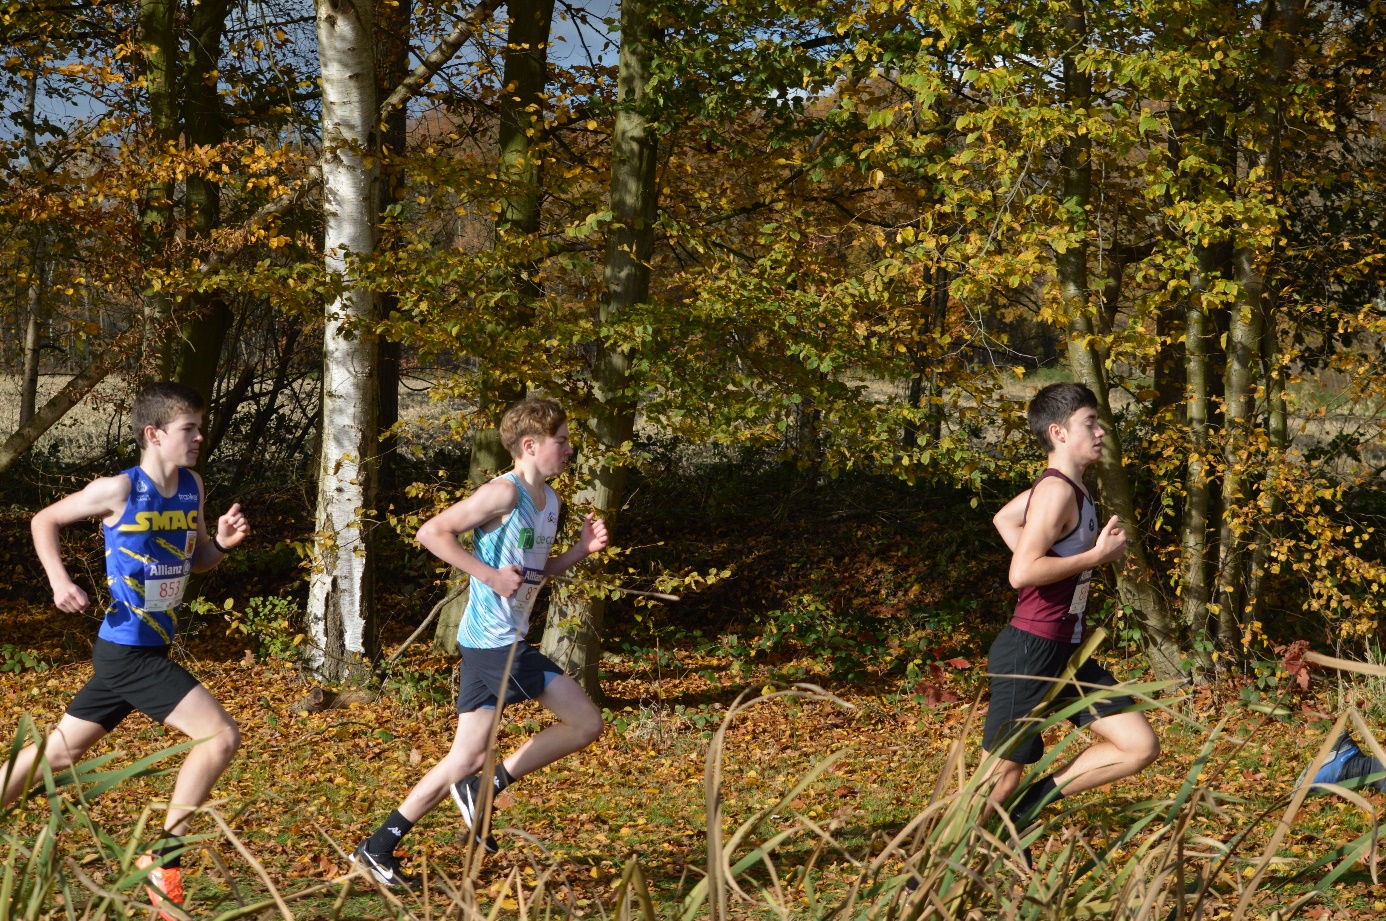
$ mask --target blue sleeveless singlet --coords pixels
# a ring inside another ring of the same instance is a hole
[[[177,627],[176,614],[190,573],[196,543],[200,496],[197,482],[191,471],[180,467],[177,490],[172,497],[164,497],[150,477],[138,466],[122,472],[132,483],[125,509],[115,527],[103,524],[106,552],[107,581],[112,598],[97,636],[106,641],[131,646],[170,646]]]

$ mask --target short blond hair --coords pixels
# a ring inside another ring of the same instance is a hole
[[[502,444],[513,457],[519,457],[522,450],[522,443],[525,438],[553,437],[567,420],[565,411],[557,400],[534,396],[528,397],[509,408],[502,419],[500,426],[500,437]]]

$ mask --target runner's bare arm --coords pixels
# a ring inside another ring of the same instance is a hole
[[[110,521],[122,513],[129,495],[130,481],[125,475],[97,478],[82,489],[39,511],[31,521],[31,532],[37,554],[49,579],[55,605],[64,612],[75,613],[84,609],[89,602],[87,594],[73,581],[62,560],[60,534],[61,527],[86,519],[97,517]]]
[[[609,538],[604,520],[589,512],[585,517],[581,535],[576,543],[563,553],[548,560],[545,569],[545,576],[558,576],[587,557],[606,548]]]
[[[416,539],[436,557],[486,584],[503,597],[511,597],[518,590],[523,578],[521,567],[511,565],[497,569],[484,563],[460,545],[458,536],[487,524],[497,524],[516,507],[518,500],[517,486],[507,479],[495,479],[484,485],[471,495],[425,522],[416,534]]]
[[[1008,548],[1014,553],[1018,547],[1021,534],[1025,525],[1026,507],[1030,497],[1031,490],[1027,489],[1008,502],[993,518],[993,523]]]
[[[195,471],[191,471],[198,484],[199,492],[199,507],[197,521],[197,537],[194,551],[192,568],[194,572],[203,572],[212,569],[226,556],[212,544],[205,526],[205,491],[201,478]],[[217,521],[216,542],[227,551],[233,549],[249,536],[251,529],[239,503],[235,503]]]
[[[1126,535],[1114,516],[1099,533],[1097,543],[1091,550],[1068,557],[1048,556],[1049,549],[1078,522],[1072,487],[1056,478],[1041,481],[1032,491],[1028,516],[1010,566],[1010,583],[1015,588],[1048,585],[1119,558],[1125,551]]]

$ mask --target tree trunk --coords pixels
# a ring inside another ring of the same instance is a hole
[[[25,328],[19,421],[21,427],[35,414],[41,352],[43,287],[46,268],[46,228],[39,226],[32,248]],[[35,116],[39,67],[33,67],[26,86],[24,127],[26,153],[30,171],[38,164]]]
[[[311,578],[307,618],[312,642],[306,665],[321,680],[334,683],[368,678],[375,641],[372,532],[377,445],[378,353],[375,324],[378,319],[374,292],[356,282],[354,261],[375,252],[379,168],[373,22],[375,5],[369,0],[318,0],[316,13],[322,90],[323,177],[326,269],[342,279],[342,292],[326,308],[317,515],[317,560]]]
[[[1185,346],[1186,389],[1185,408],[1190,444],[1185,476],[1185,501],[1181,529],[1181,588],[1183,616],[1199,668],[1207,670],[1213,666],[1208,638],[1208,606],[1211,599],[1207,545],[1210,497],[1207,438],[1210,397],[1208,374],[1208,312],[1203,297],[1212,268],[1209,249],[1201,246],[1197,254],[1199,267],[1191,281],[1186,323]]]
[[[1284,371],[1279,366],[1279,346],[1273,311],[1267,306],[1262,317],[1261,355],[1262,359],[1262,379],[1265,383],[1267,440],[1271,455],[1278,462],[1283,461],[1284,452],[1288,445],[1287,409],[1284,391]],[[1273,486],[1263,480],[1258,498],[1257,537],[1252,553],[1247,580],[1247,597],[1253,619],[1259,620],[1266,604],[1262,590],[1274,543],[1280,533],[1279,518],[1284,513],[1285,503]]]
[[[186,137],[189,145],[218,146],[224,138],[217,73],[229,0],[202,0],[190,8],[191,37],[185,77],[186,109]],[[190,316],[182,325],[177,381],[193,388],[211,405],[225,342],[234,318],[220,291],[198,291],[187,296]],[[220,224],[220,184],[202,175],[188,175],[184,188],[188,220],[188,235],[191,240],[206,240]],[[217,422],[223,431],[238,407],[228,402],[221,411],[226,418]],[[198,468],[204,468],[217,445],[213,444],[199,457]]]
[[[1130,480],[1124,465],[1122,447],[1110,404],[1103,359],[1091,341],[1094,330],[1088,279],[1088,256],[1085,236],[1079,236],[1055,257],[1061,297],[1069,317],[1069,362],[1076,377],[1092,388],[1099,402],[1099,419],[1107,432],[1097,470],[1103,501],[1109,511],[1118,517],[1130,536],[1126,560],[1115,567],[1119,602],[1133,610],[1141,622],[1152,667],[1162,679],[1183,676],[1185,656],[1178,643],[1167,603],[1155,582],[1136,520]],[[1078,234],[1087,234],[1087,212],[1091,197],[1091,142],[1089,134],[1075,132],[1062,151],[1063,201],[1070,214],[1070,228]],[[1071,112],[1087,109],[1091,98],[1091,77],[1080,69],[1072,51],[1063,58],[1064,97]],[[1086,0],[1069,0],[1069,11],[1065,19],[1065,37],[1074,49],[1082,42],[1085,29]]]
[[[644,2],[628,0],[622,4],[618,83],[618,107],[613,131],[610,200],[613,221],[607,233],[604,258],[604,282],[608,293],[598,313],[603,324],[615,320],[624,309],[648,299],[657,207],[656,138],[645,111],[654,29]],[[543,644],[545,653],[576,677],[594,698],[600,693],[598,677],[605,600],[570,597],[566,604],[557,599],[551,604]],[[629,382],[633,355],[599,344],[594,363],[592,430],[604,454],[616,453],[632,438],[637,396]],[[628,469],[620,460],[601,462],[595,472],[591,509],[604,517],[615,534]]]
[[[35,413],[37,401],[37,388],[40,366],[42,339],[42,281],[43,265],[36,260],[31,269],[34,276],[31,280],[28,293],[27,315],[24,339],[24,347],[19,416],[19,423],[21,427],[31,419]]]
[[[543,114],[548,77],[547,59],[554,0],[513,0],[508,5],[510,20],[501,82],[506,88],[500,101],[498,174],[503,191],[496,226],[496,245],[501,248],[511,236],[533,236],[541,230]],[[498,378],[483,368],[480,390],[483,411],[489,415],[491,424],[475,432],[471,447],[468,479],[472,486],[480,486],[512,465],[512,458],[501,443],[497,425],[506,408],[526,396],[526,383]],[[466,590],[441,610],[434,636],[435,647],[448,653],[455,653],[457,631],[470,594]],[[532,312],[532,305],[543,293],[536,279],[538,265],[526,262],[511,272],[510,287],[526,308],[522,316]]]
[[[921,444],[920,435],[926,435],[930,443],[937,442],[941,436],[942,412],[939,398],[938,371],[927,367],[930,363],[921,355],[915,359],[915,374],[910,381],[907,400],[910,407],[919,411],[926,421],[923,431],[913,422],[906,424],[902,439],[903,450],[912,450]],[[917,333],[922,339],[929,336],[946,321],[949,279],[948,270],[936,265],[930,271],[930,299],[931,307],[927,321]]]
[[[1231,313],[1227,343],[1227,362],[1224,380],[1224,458],[1217,580],[1218,643],[1225,653],[1231,654],[1240,649],[1242,608],[1245,600],[1242,567],[1247,525],[1237,519],[1246,497],[1247,471],[1250,430],[1255,422],[1253,401],[1255,369],[1261,334],[1261,281],[1254,265],[1255,253],[1240,246],[1234,256],[1234,267],[1240,291]]]
[[[506,89],[500,101],[498,174],[503,191],[496,226],[496,245],[503,248],[511,237],[531,237],[541,230],[541,217],[543,113],[548,76],[547,59],[554,0],[513,0],[508,5],[510,20],[502,81]],[[511,457],[501,444],[496,424],[507,407],[525,396],[527,384],[482,371],[482,408],[489,408],[492,425],[475,433],[471,450],[469,478],[475,484],[483,483],[511,465]],[[520,316],[528,315],[543,292],[536,279],[538,268],[533,262],[518,265],[511,273],[510,286],[524,306]]]
[[[177,0],[141,0],[138,17],[154,147],[157,152],[177,145],[180,130],[175,89],[178,48],[174,32],[174,22],[177,15]],[[173,376],[174,352],[170,326],[172,322],[171,297],[164,291],[144,296],[145,329],[139,376],[143,379],[166,380]],[[166,176],[149,183],[146,189],[142,215],[144,256],[148,263],[159,259],[173,234],[173,180]]]
[[[413,0],[398,0],[393,4],[387,3],[380,8],[376,26],[377,97],[383,99],[407,76]],[[395,454],[398,438],[391,432],[399,419],[399,387],[403,350],[400,342],[386,338],[379,342],[379,429],[382,434],[379,447],[379,481],[381,492],[388,493],[395,488]],[[387,210],[404,198],[405,177],[396,160],[405,154],[407,143],[407,110],[404,105],[391,110],[382,123],[383,141],[382,172],[380,184],[380,212],[382,221]],[[386,291],[380,295],[380,315],[387,318],[398,309],[398,297]]]
[[[1241,648],[1243,619],[1253,604],[1246,573],[1248,538],[1254,525],[1238,518],[1247,517],[1240,511],[1249,498],[1249,442],[1255,423],[1255,382],[1266,314],[1264,301],[1265,278],[1260,263],[1270,255],[1259,250],[1255,236],[1239,240],[1234,250],[1233,268],[1238,290],[1227,332],[1227,363],[1224,378],[1225,432],[1223,498],[1218,576],[1219,643],[1228,654]],[[1269,0],[1262,21],[1262,29],[1269,37],[1267,64],[1256,101],[1260,135],[1250,155],[1252,168],[1269,187],[1269,196],[1278,193],[1281,134],[1277,95],[1294,60],[1294,40],[1300,24],[1303,0]],[[1273,358],[1266,355],[1267,366]]]

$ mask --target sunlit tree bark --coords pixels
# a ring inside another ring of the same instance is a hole
[[[1191,279],[1189,300],[1186,317],[1185,350],[1186,387],[1185,392],[1185,417],[1189,429],[1190,449],[1185,472],[1184,514],[1181,524],[1181,586],[1182,617],[1188,629],[1196,658],[1201,668],[1209,668],[1212,664],[1206,640],[1208,624],[1208,605],[1211,598],[1209,563],[1207,542],[1210,510],[1210,478],[1208,450],[1209,407],[1211,399],[1208,360],[1209,319],[1204,294],[1211,271],[1211,254],[1205,245],[1198,248],[1198,268]]]
[[[21,427],[35,414],[41,351],[43,290],[46,270],[46,229],[38,226],[31,251],[32,255],[29,268],[30,276],[27,295],[19,423]],[[39,163],[35,121],[36,102],[39,74],[36,66],[31,72],[25,88],[24,118],[25,148],[31,171]]]
[[[328,273],[341,279],[341,291],[325,308],[321,450],[316,524],[317,556],[311,579],[307,617],[312,643],[307,659],[309,668],[323,681],[339,682],[369,674],[368,658],[375,642],[371,518],[374,506],[378,392],[377,303],[374,292],[356,281],[353,261],[375,251],[379,164],[373,22],[375,5],[367,0],[318,0],[316,12],[322,91],[324,249]]]

